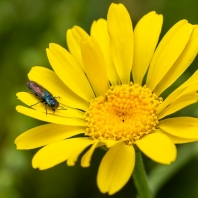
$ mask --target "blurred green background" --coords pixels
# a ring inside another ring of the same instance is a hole
[[[41,198],[45,197],[52,198],[85,198],[83,197],[97,198],[110,197],[100,193],[96,185],[96,176],[98,167],[104,153],[104,151],[99,149],[95,152],[91,163],[91,167],[85,169],[80,167],[79,163],[73,167],[68,167],[63,163],[51,169],[44,171],[34,170],[31,165],[31,160],[36,151],[19,151],[15,149],[14,141],[17,136],[26,130],[41,124],[41,122],[27,117],[16,112],[15,106],[22,103],[16,99],[16,93],[20,91],[26,91],[27,74],[32,66],[44,66],[50,68],[45,51],[49,43],[54,42],[66,47],[65,36],[66,30],[75,25],[79,25],[88,32],[93,20],[100,18],[106,18],[107,11],[110,3],[115,2],[116,3],[121,2],[126,6],[130,13],[134,24],[145,14],[153,10],[164,15],[164,23],[161,37],[175,23],[181,19],[185,19],[194,24],[198,23],[198,0],[182,0],[178,1],[168,0],[125,0],[121,1],[99,0],[26,0],[0,0],[0,87],[1,92],[0,103],[1,104],[0,113],[0,198]],[[164,198],[166,197],[173,198],[177,197],[184,198],[188,197],[193,198],[198,198],[198,154],[197,143],[179,146],[179,156],[176,162],[172,166],[173,172],[157,195],[157,198]],[[132,180],[130,180],[124,188],[119,192],[112,196],[113,198],[130,197],[135,197],[136,193]],[[175,84],[172,88],[176,87],[193,73],[198,68],[198,60],[196,59],[189,69],[185,73]],[[195,104],[177,113],[177,115],[185,115],[198,117],[198,105]],[[145,164],[147,171],[151,174],[158,168],[160,170],[167,167],[159,165],[144,157]],[[158,176],[160,178],[163,174],[163,170]],[[184,160],[180,164],[178,160]]]

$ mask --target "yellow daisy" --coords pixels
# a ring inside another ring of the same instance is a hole
[[[67,31],[66,37],[69,51],[56,44],[51,44],[47,50],[47,55],[53,71],[46,68],[37,66],[33,67],[28,76],[30,80],[35,81],[47,89],[55,96],[59,96],[58,102],[68,110],[56,110],[54,114],[49,108],[47,116],[43,102],[31,107],[16,106],[17,111],[26,115],[49,123],[29,130],[20,135],[16,140],[17,149],[30,149],[42,147],[35,155],[32,161],[33,167],[42,170],[50,168],[66,160],[68,166],[73,166],[82,152],[87,149],[81,159],[81,167],[89,167],[93,151],[98,147],[105,146],[108,150],[101,161],[97,176],[97,185],[102,193],[113,194],[121,189],[127,182],[131,176],[135,165],[135,149],[137,148],[154,161],[164,164],[169,164],[176,159],[176,149],[175,144],[196,141],[198,137],[198,118],[186,117],[163,118],[193,103],[198,101],[198,70],[185,82],[164,99],[160,97],[161,93],[174,83],[177,78],[185,71],[194,59],[198,51],[198,27],[189,23],[185,20],[181,20],[171,28],[157,45],[163,21],[162,15],[151,12],[144,16],[138,23],[133,31],[132,23],[128,12],[122,4],[111,4],[106,19],[100,19],[92,23],[90,36],[80,27],[75,26]],[[38,98],[26,92],[21,92],[16,95],[24,103],[29,106],[38,102]]]

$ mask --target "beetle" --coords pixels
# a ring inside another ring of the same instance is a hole
[[[31,91],[40,101],[35,104],[31,105],[30,107],[31,107],[41,102],[42,104],[43,102],[46,110],[46,116],[47,114],[47,105],[53,112],[54,114],[56,110],[59,106],[59,103],[51,93],[46,89],[45,88],[34,81],[28,81],[27,84],[28,87]]]

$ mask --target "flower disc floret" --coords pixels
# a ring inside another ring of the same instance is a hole
[[[138,140],[150,133],[155,129],[159,122],[157,116],[157,110],[163,99],[157,97],[149,88],[143,87],[137,84],[130,83],[129,85],[113,86],[108,90],[106,96],[101,96],[96,98],[91,101],[89,109],[86,113],[87,126],[86,130],[86,134],[94,139],[104,140],[108,140],[125,141],[129,145],[134,144],[136,140]]]

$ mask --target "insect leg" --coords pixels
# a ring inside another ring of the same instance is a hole
[[[39,103],[41,103],[41,101],[38,102],[32,105],[29,106],[31,107],[37,105]]]
[[[56,98],[62,98],[59,96],[55,96],[57,97],[53,97]]]
[[[48,104],[45,103],[46,114],[47,116],[47,108],[46,105]]]

